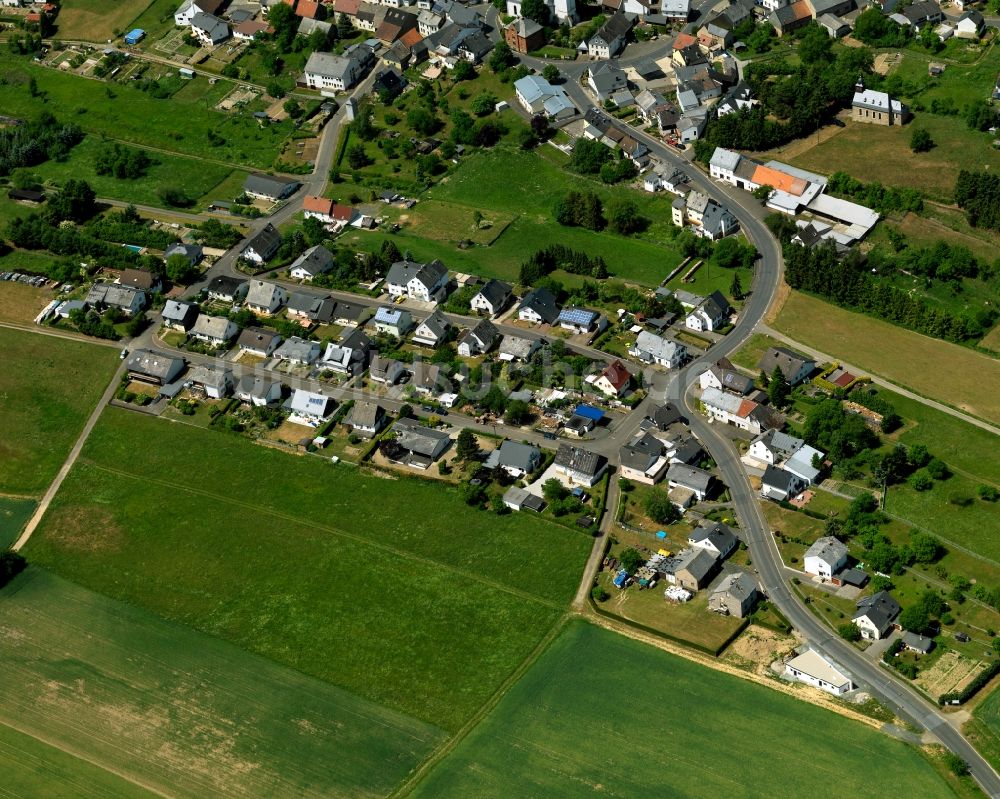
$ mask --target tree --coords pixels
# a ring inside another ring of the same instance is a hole
[[[857,641],[861,640],[861,631],[853,622],[847,622],[838,626],[837,631],[841,638],[848,641]]]
[[[488,60],[488,65],[495,74],[507,70],[517,62],[513,52],[507,43],[501,40],[495,46]]]
[[[730,294],[734,300],[740,300],[743,296],[743,288],[739,273],[735,271],[730,286]]]
[[[419,106],[408,111],[407,116],[407,124],[418,133],[425,136],[431,135],[438,131],[442,124],[433,112],[425,107]]]
[[[297,119],[302,116],[304,110],[297,100],[293,98],[289,98],[283,103],[283,108],[290,118]]]
[[[345,13],[341,13],[338,18],[336,27],[338,38],[343,39],[348,39],[352,37],[354,32],[353,26],[350,18]]]
[[[930,135],[926,129],[920,128],[914,128],[911,135],[910,144],[911,150],[915,153],[927,152],[933,148],[934,143]]]
[[[471,80],[476,77],[476,73],[472,63],[462,58],[455,65],[451,72],[451,77],[456,83],[459,82]]]
[[[608,205],[607,218],[610,229],[622,235],[629,235],[642,229],[645,221],[640,215],[637,205],[629,200],[614,200]]]
[[[653,490],[648,493],[643,504],[644,511],[649,518],[658,523],[666,525],[677,521],[680,517],[680,512],[670,499],[667,493],[661,490]]]
[[[48,202],[48,211],[56,221],[70,220],[78,223],[89,219],[96,211],[95,200],[97,195],[88,183],[82,180],[70,178],[63,186]]]
[[[487,91],[481,91],[473,100],[470,106],[473,113],[480,117],[485,116],[493,112],[497,102],[496,96]]]
[[[17,552],[10,551],[0,552],[0,587],[5,585],[26,568],[27,562],[23,555]]]
[[[560,76],[560,72],[557,66],[553,64],[547,64],[542,71],[542,77],[550,83],[556,82]]]
[[[476,507],[481,506],[486,500],[486,492],[485,487],[482,483],[467,481],[460,484],[460,492],[467,505]]]
[[[775,366],[769,380],[768,389],[768,396],[771,403],[774,407],[782,408],[787,404],[791,391],[790,386],[779,366]]]
[[[270,26],[274,30],[273,41],[280,52],[286,53],[291,50],[296,37],[299,20],[291,6],[283,4],[276,4],[268,9],[267,21]]]
[[[542,488],[542,493],[545,500],[551,503],[561,500],[569,494],[568,489],[556,478],[550,478],[543,483]]]
[[[952,475],[946,464],[938,458],[932,458],[928,463],[926,467],[927,473],[934,479],[940,481],[947,479]]]
[[[592,589],[591,596],[596,602],[604,602],[611,597],[610,595],[604,587],[596,584]]]
[[[527,403],[522,400],[513,400],[508,404],[504,419],[507,423],[516,426],[524,425],[531,417],[530,409]]]
[[[194,281],[200,274],[200,270],[194,265],[192,265],[188,258],[181,254],[175,254],[166,259],[166,276],[172,283],[176,284],[187,285]]]
[[[463,461],[468,461],[476,459],[481,451],[476,437],[470,429],[464,428],[458,435],[456,443],[456,454],[459,459]]]
[[[539,141],[543,141],[548,138],[550,131],[550,127],[548,119],[543,114],[538,114],[531,117],[530,124],[531,131]]]
[[[925,564],[932,563],[941,558],[944,553],[944,550],[940,542],[934,536],[917,531],[910,535],[909,545],[916,562]]]
[[[597,174],[601,169],[611,158],[611,153],[610,149],[597,140],[582,138],[576,141],[569,163],[569,168],[581,174]]]
[[[921,492],[929,490],[933,488],[934,482],[932,478],[923,469],[914,473],[910,479],[910,484],[915,491]]]
[[[545,0],[524,0],[521,6],[521,12],[522,16],[532,20],[544,27],[550,25],[550,12]]]
[[[631,547],[624,550],[619,554],[618,559],[621,566],[629,575],[633,575],[645,562],[646,558],[634,548]]]
[[[988,502],[996,502],[1000,496],[1000,491],[994,486],[986,484],[982,484],[978,486],[977,493],[981,500]]]
[[[831,59],[832,40],[826,30],[814,22],[810,22],[801,34],[799,45],[799,56],[804,64],[812,64],[823,61],[827,61]]]
[[[918,602],[903,609],[899,617],[899,623],[904,629],[918,634],[923,632],[927,627],[930,620],[923,604]]]
[[[361,169],[371,163],[364,146],[360,143],[356,143],[347,149],[347,161],[351,169],[356,170]]]

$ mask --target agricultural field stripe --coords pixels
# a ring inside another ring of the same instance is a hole
[[[258,513],[267,515],[300,525],[305,525],[425,565],[442,569],[469,580],[475,581],[511,595],[559,611],[565,610],[565,606],[545,599],[541,597],[468,571],[380,543],[372,539],[313,521],[305,521],[290,514],[193,487],[150,476],[141,476],[100,464],[90,459],[81,457],[78,461],[92,468],[139,482],[156,484],[172,490],[183,491],[223,502]]]

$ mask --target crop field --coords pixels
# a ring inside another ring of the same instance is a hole
[[[150,0],[125,0],[121,3],[114,0],[70,0],[61,7],[57,21],[57,32],[60,39],[73,41],[78,40],[100,43],[115,36],[115,31],[126,32],[126,26],[147,8]]]
[[[443,739],[442,731],[223,642],[106,598],[33,567],[1,592],[4,680],[0,690],[0,759],[11,757],[3,745],[9,725],[61,752],[81,759],[56,771],[36,774],[32,760],[9,767],[24,780],[57,787],[69,776],[89,781],[91,769],[109,783],[114,775],[161,794],[179,797],[236,796],[371,797],[384,795]],[[132,795],[110,785],[103,796]],[[56,795],[45,788],[18,795]],[[5,790],[11,788],[5,768]]]
[[[3,367],[0,372],[0,431],[0,492],[25,495],[41,494],[52,480],[113,373],[118,360],[115,348],[0,328],[0,350],[3,354]]]
[[[269,168],[293,127],[286,121],[261,128],[248,111],[230,115],[215,110],[212,96],[186,100],[184,89],[171,98],[157,99],[133,86],[107,83],[62,73],[7,54],[0,54],[0,105],[7,114],[30,118],[47,109],[63,121],[73,121],[90,133],[197,157],[201,156],[245,167]],[[40,97],[32,97],[27,88],[30,77],[35,77]],[[209,131],[225,140],[217,146],[208,146]],[[184,119],[183,127],[177,125],[177,119]]]
[[[871,795],[871,785],[892,785],[895,793],[925,797],[951,797],[951,789],[915,749],[850,720],[770,689],[715,671],[579,621],[567,629],[501,701],[494,711],[416,786],[415,797],[604,796],[801,796],[825,792],[834,783],[847,794]]]
[[[463,723],[533,649],[561,615],[574,591],[591,544],[589,536],[519,514],[499,516],[467,507],[456,490],[417,479],[375,477],[350,466],[270,450],[237,437],[108,408],[26,552],[29,559],[87,587],[228,640],[372,700],[453,731]]]
[[[60,185],[70,178],[84,179],[93,187],[98,197],[115,199],[127,202],[156,206],[164,206],[158,191],[165,186],[182,187],[192,199],[208,194],[235,171],[229,167],[195,159],[156,152],[148,153],[154,162],[143,177],[133,180],[121,180],[111,176],[96,174],[93,162],[103,146],[99,138],[90,135],[71,151],[69,157],[63,162],[51,160],[33,167],[29,171],[43,181]],[[246,172],[236,172],[241,183],[246,176]]]
[[[0,496],[0,549],[6,549],[14,542],[34,511],[37,503],[32,499],[14,497]]]
[[[1000,692],[994,687],[974,709],[971,723],[972,729],[967,726],[964,731],[968,734],[972,732],[970,739],[983,756],[996,768],[1000,766]]]
[[[23,325],[31,323],[38,314],[53,298],[52,292],[47,289],[10,281],[3,281],[0,285],[0,321],[18,323]],[[20,255],[22,251],[14,251],[0,258],[0,271],[15,271],[25,266],[30,266],[30,261],[26,263],[11,255]],[[51,262],[50,256],[46,261]]]
[[[791,291],[773,326],[795,339],[924,395],[995,423],[1000,421],[1000,396],[992,387],[1000,384],[1000,361],[951,343],[923,336],[871,317],[846,310],[796,291]]]

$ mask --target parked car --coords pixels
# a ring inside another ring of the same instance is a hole
[[[954,636],[957,641],[964,642],[968,642],[972,639],[970,637],[967,633],[961,632],[957,632]]]
[[[127,348],[123,348],[120,353],[120,360],[123,360],[127,357],[128,353],[128,349]]]

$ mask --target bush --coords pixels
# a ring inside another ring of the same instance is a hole
[[[1000,496],[1000,492],[995,486],[983,484],[978,487],[977,492],[980,499],[989,502],[996,502]]]
[[[4,586],[25,569],[27,565],[27,561],[21,554],[11,551],[0,552],[0,587]]]
[[[947,752],[944,756],[944,761],[950,771],[955,775],[961,777],[965,776],[969,774],[969,766],[967,762],[959,756],[951,752]]]
[[[838,626],[837,631],[841,638],[848,641],[857,641],[861,640],[861,631],[855,624],[848,622]]]
[[[602,603],[606,601],[610,598],[610,594],[603,586],[597,585],[592,588],[591,597],[597,602]]]

